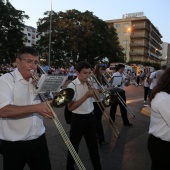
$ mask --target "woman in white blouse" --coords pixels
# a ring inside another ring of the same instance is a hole
[[[157,85],[154,88],[151,94],[151,114],[149,130],[148,147],[152,162],[152,170],[165,170],[170,169],[170,78],[169,80],[170,72],[170,68],[163,73],[163,74],[158,81]]]

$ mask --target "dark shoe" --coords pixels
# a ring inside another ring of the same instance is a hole
[[[104,146],[109,144],[108,143],[104,141],[100,142],[98,142],[100,146]]]
[[[132,126],[134,125],[130,123],[126,123],[126,124],[123,125],[125,126]]]

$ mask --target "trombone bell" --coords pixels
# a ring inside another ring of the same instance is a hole
[[[65,106],[65,105],[71,101],[74,96],[74,90],[71,88],[67,88],[62,90],[54,97],[54,98],[52,103],[54,107],[58,107],[57,108]]]

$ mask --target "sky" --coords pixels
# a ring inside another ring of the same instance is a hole
[[[162,36],[163,36],[162,41],[165,42],[170,43],[170,33],[167,31],[170,31],[170,24],[169,20],[170,14],[170,0],[9,0],[9,1],[16,9],[24,11],[30,18],[29,20],[25,20],[25,25],[31,26],[37,28],[36,22],[37,22],[39,18],[43,18],[44,16],[44,12],[49,11],[51,10],[51,6],[52,4],[52,9],[53,11],[58,12],[60,11],[65,12],[66,10],[75,9],[84,12],[87,10],[91,12],[93,12],[94,15],[103,20],[121,19],[123,15],[123,14],[140,12],[144,12],[144,16],[146,16],[151,22],[156,27],[157,27]]]

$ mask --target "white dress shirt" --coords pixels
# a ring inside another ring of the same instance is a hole
[[[151,114],[150,121],[149,134],[155,135],[154,136],[163,139],[161,140],[169,141],[170,143],[170,94],[168,94],[164,92],[160,92],[158,93],[157,93],[153,100],[151,102]]]
[[[75,92],[74,96],[72,100],[74,101],[78,101],[80,99],[85,95],[88,90],[88,87],[86,83],[84,85],[80,82],[78,78],[77,77],[74,81],[73,79],[73,83],[71,83],[66,87],[71,88],[75,91]],[[92,97],[89,97],[87,100],[82,103],[79,107],[72,111],[73,113],[82,114],[87,114],[91,113],[94,109]]]
[[[32,79],[28,82],[24,79],[18,70],[19,69],[15,69],[15,71],[10,74],[8,73],[0,77],[0,105],[0,109],[7,105],[25,106],[28,105],[37,104],[41,102],[38,97],[35,96],[34,92],[34,88],[32,84]],[[43,124],[43,117],[36,113],[33,113],[29,115],[22,118],[0,118],[0,139],[6,140],[9,141],[30,140],[35,139],[42,135],[45,131],[45,128]]]

